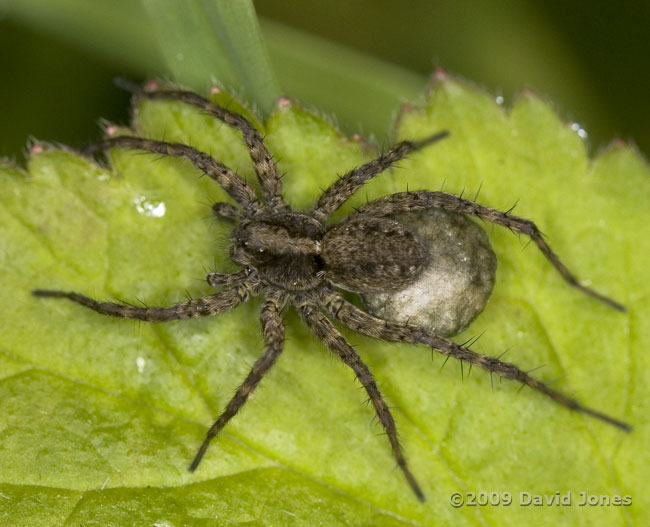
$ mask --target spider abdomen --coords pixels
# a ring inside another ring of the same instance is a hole
[[[399,290],[416,279],[426,264],[428,257],[427,249],[412,231],[394,219],[358,216],[334,226],[326,233],[321,243],[321,256],[327,277],[331,282],[344,289],[356,292],[374,292]]]
[[[408,322],[420,325],[435,334],[445,336],[455,335],[465,329],[483,309],[491,293],[495,281],[496,259],[484,229],[462,214],[432,208],[423,211],[402,213],[391,217],[414,233],[429,250],[429,258],[422,272],[413,280],[397,290],[362,292],[361,298],[368,311],[376,316],[404,323]]]

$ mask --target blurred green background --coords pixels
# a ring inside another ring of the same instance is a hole
[[[331,0],[324,2],[289,0],[256,0],[255,5],[282,92],[334,115],[346,133],[363,132],[385,143],[392,117],[401,102],[417,98],[435,66],[476,83],[509,105],[520,90],[528,87],[552,100],[563,117],[586,130],[592,151],[605,145],[616,136],[634,143],[647,155],[650,151],[650,87],[648,31],[650,20],[650,3],[621,0],[616,2],[543,0],[497,1],[462,0],[451,2],[428,0]],[[99,137],[98,118],[124,123],[128,120],[129,96],[113,86],[112,79],[119,75],[138,80],[166,74],[165,64],[145,11],[135,0],[0,0],[0,97],[0,155],[21,160],[28,136],[77,146]]]

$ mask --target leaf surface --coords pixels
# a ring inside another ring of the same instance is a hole
[[[625,525],[647,521],[650,504],[644,481],[649,465],[648,391],[650,364],[645,348],[650,339],[647,257],[650,253],[650,181],[648,167],[633,149],[617,143],[590,161],[583,140],[539,97],[525,92],[508,112],[478,90],[448,78],[440,78],[421,105],[401,112],[394,138],[420,138],[446,128],[452,137],[410,158],[363,188],[337,217],[369,199],[408,188],[440,189],[473,197],[480,187],[479,202],[504,210],[518,202],[515,214],[534,219],[560,257],[582,280],[627,305],[627,314],[618,313],[568,287],[535,247],[502,228],[485,225],[498,257],[497,284],[489,305],[458,342],[486,331],[474,349],[495,356],[509,348],[507,359],[526,370],[545,365],[534,374],[545,380],[561,377],[553,386],[585,403],[633,424],[631,435],[562,408],[541,395],[496,378],[476,369],[462,379],[459,367],[424,348],[380,342],[345,332],[374,373],[394,412],[407,457],[428,498],[424,505],[416,501],[391,457],[389,446],[352,374],[313,337],[291,309],[286,311],[287,335],[284,353],[245,407],[211,446],[196,474],[186,469],[213,418],[219,413],[263,349],[258,320],[258,298],[216,318],[153,325],[103,317],[70,302],[33,298],[31,288],[71,289],[98,298],[162,305],[212,293],[203,280],[207,270],[234,271],[227,257],[229,226],[211,217],[210,203],[227,199],[224,192],[185,161],[113,149],[110,170],[68,151],[50,148],[31,157],[26,173],[6,164],[0,171],[0,257],[5,279],[1,281],[0,402],[0,521],[14,525],[497,525]],[[307,208],[336,177],[378,155],[363,141],[345,138],[325,120],[291,103],[278,106],[262,130],[284,176],[285,193],[294,208]],[[253,181],[251,163],[238,133],[177,102],[142,102],[134,126],[144,136],[194,144]],[[452,492],[511,493],[512,506],[450,507]],[[521,506],[520,492],[545,495],[572,493],[572,506]],[[632,496],[632,506],[579,506],[581,494]],[[224,94],[216,95],[221,103],[232,104]]]

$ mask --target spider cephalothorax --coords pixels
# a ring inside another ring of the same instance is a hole
[[[218,218],[234,223],[230,244],[230,257],[242,270],[231,274],[210,273],[206,279],[211,286],[224,288],[218,293],[165,307],[140,307],[97,301],[77,293],[54,290],[33,290],[35,296],[67,298],[106,315],[157,322],[215,315],[231,310],[252,296],[262,295],[261,322],[266,348],[210,430],[189,469],[196,470],[210,442],[236,414],[281,353],[284,341],[284,326],[281,312],[287,304],[293,304],[314,334],[349,366],[365,389],[390,442],[393,453],[416,496],[423,501],[423,493],[409,469],[398,439],[393,417],[376,384],[371,372],[331,320],[376,339],[425,345],[434,350],[503,377],[519,381],[571,409],[587,414],[627,431],[630,425],[583,405],[548,387],[513,364],[481,354],[449,340],[424,325],[393,317],[389,320],[368,313],[344,299],[339,289],[361,294],[375,312],[370,296],[401,293],[427,273],[438,253],[430,245],[430,238],[405,215],[437,210],[474,216],[529,236],[569,284],[620,311],[623,306],[580,284],[548,246],[534,223],[451,194],[423,190],[393,194],[368,203],[337,224],[328,223],[328,217],[366,182],[409,154],[446,137],[446,131],[418,141],[403,141],[378,158],[348,172],[325,190],[310,210],[295,213],[283,199],[281,179],[271,155],[257,130],[243,117],[189,91],[161,89],[153,83],[144,90],[129,86],[137,95],[154,99],[183,100],[242,132],[259,180],[261,196],[246,180],[220,162],[191,146],[130,136],[113,136],[86,148],[89,154],[112,147],[132,148],[187,159],[218,183],[237,204],[217,203],[212,207]],[[475,244],[483,246],[479,260],[487,262],[473,280],[481,283],[481,298],[486,298],[492,287],[495,261],[483,233]],[[469,322],[467,317],[454,325],[455,330]],[[481,299],[470,318],[483,307]],[[433,213],[428,219],[439,222],[440,217]]]

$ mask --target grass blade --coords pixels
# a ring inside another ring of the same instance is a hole
[[[253,4],[250,0],[200,0],[233,70],[237,73],[241,85],[250,98],[257,103],[264,113],[268,113],[281,93],[259,25]]]
[[[234,89],[239,87],[238,79],[210,23],[200,0],[142,0],[158,38],[158,42],[166,61],[169,72],[175,80],[198,91],[204,91],[210,83],[216,81],[227,88]]]

